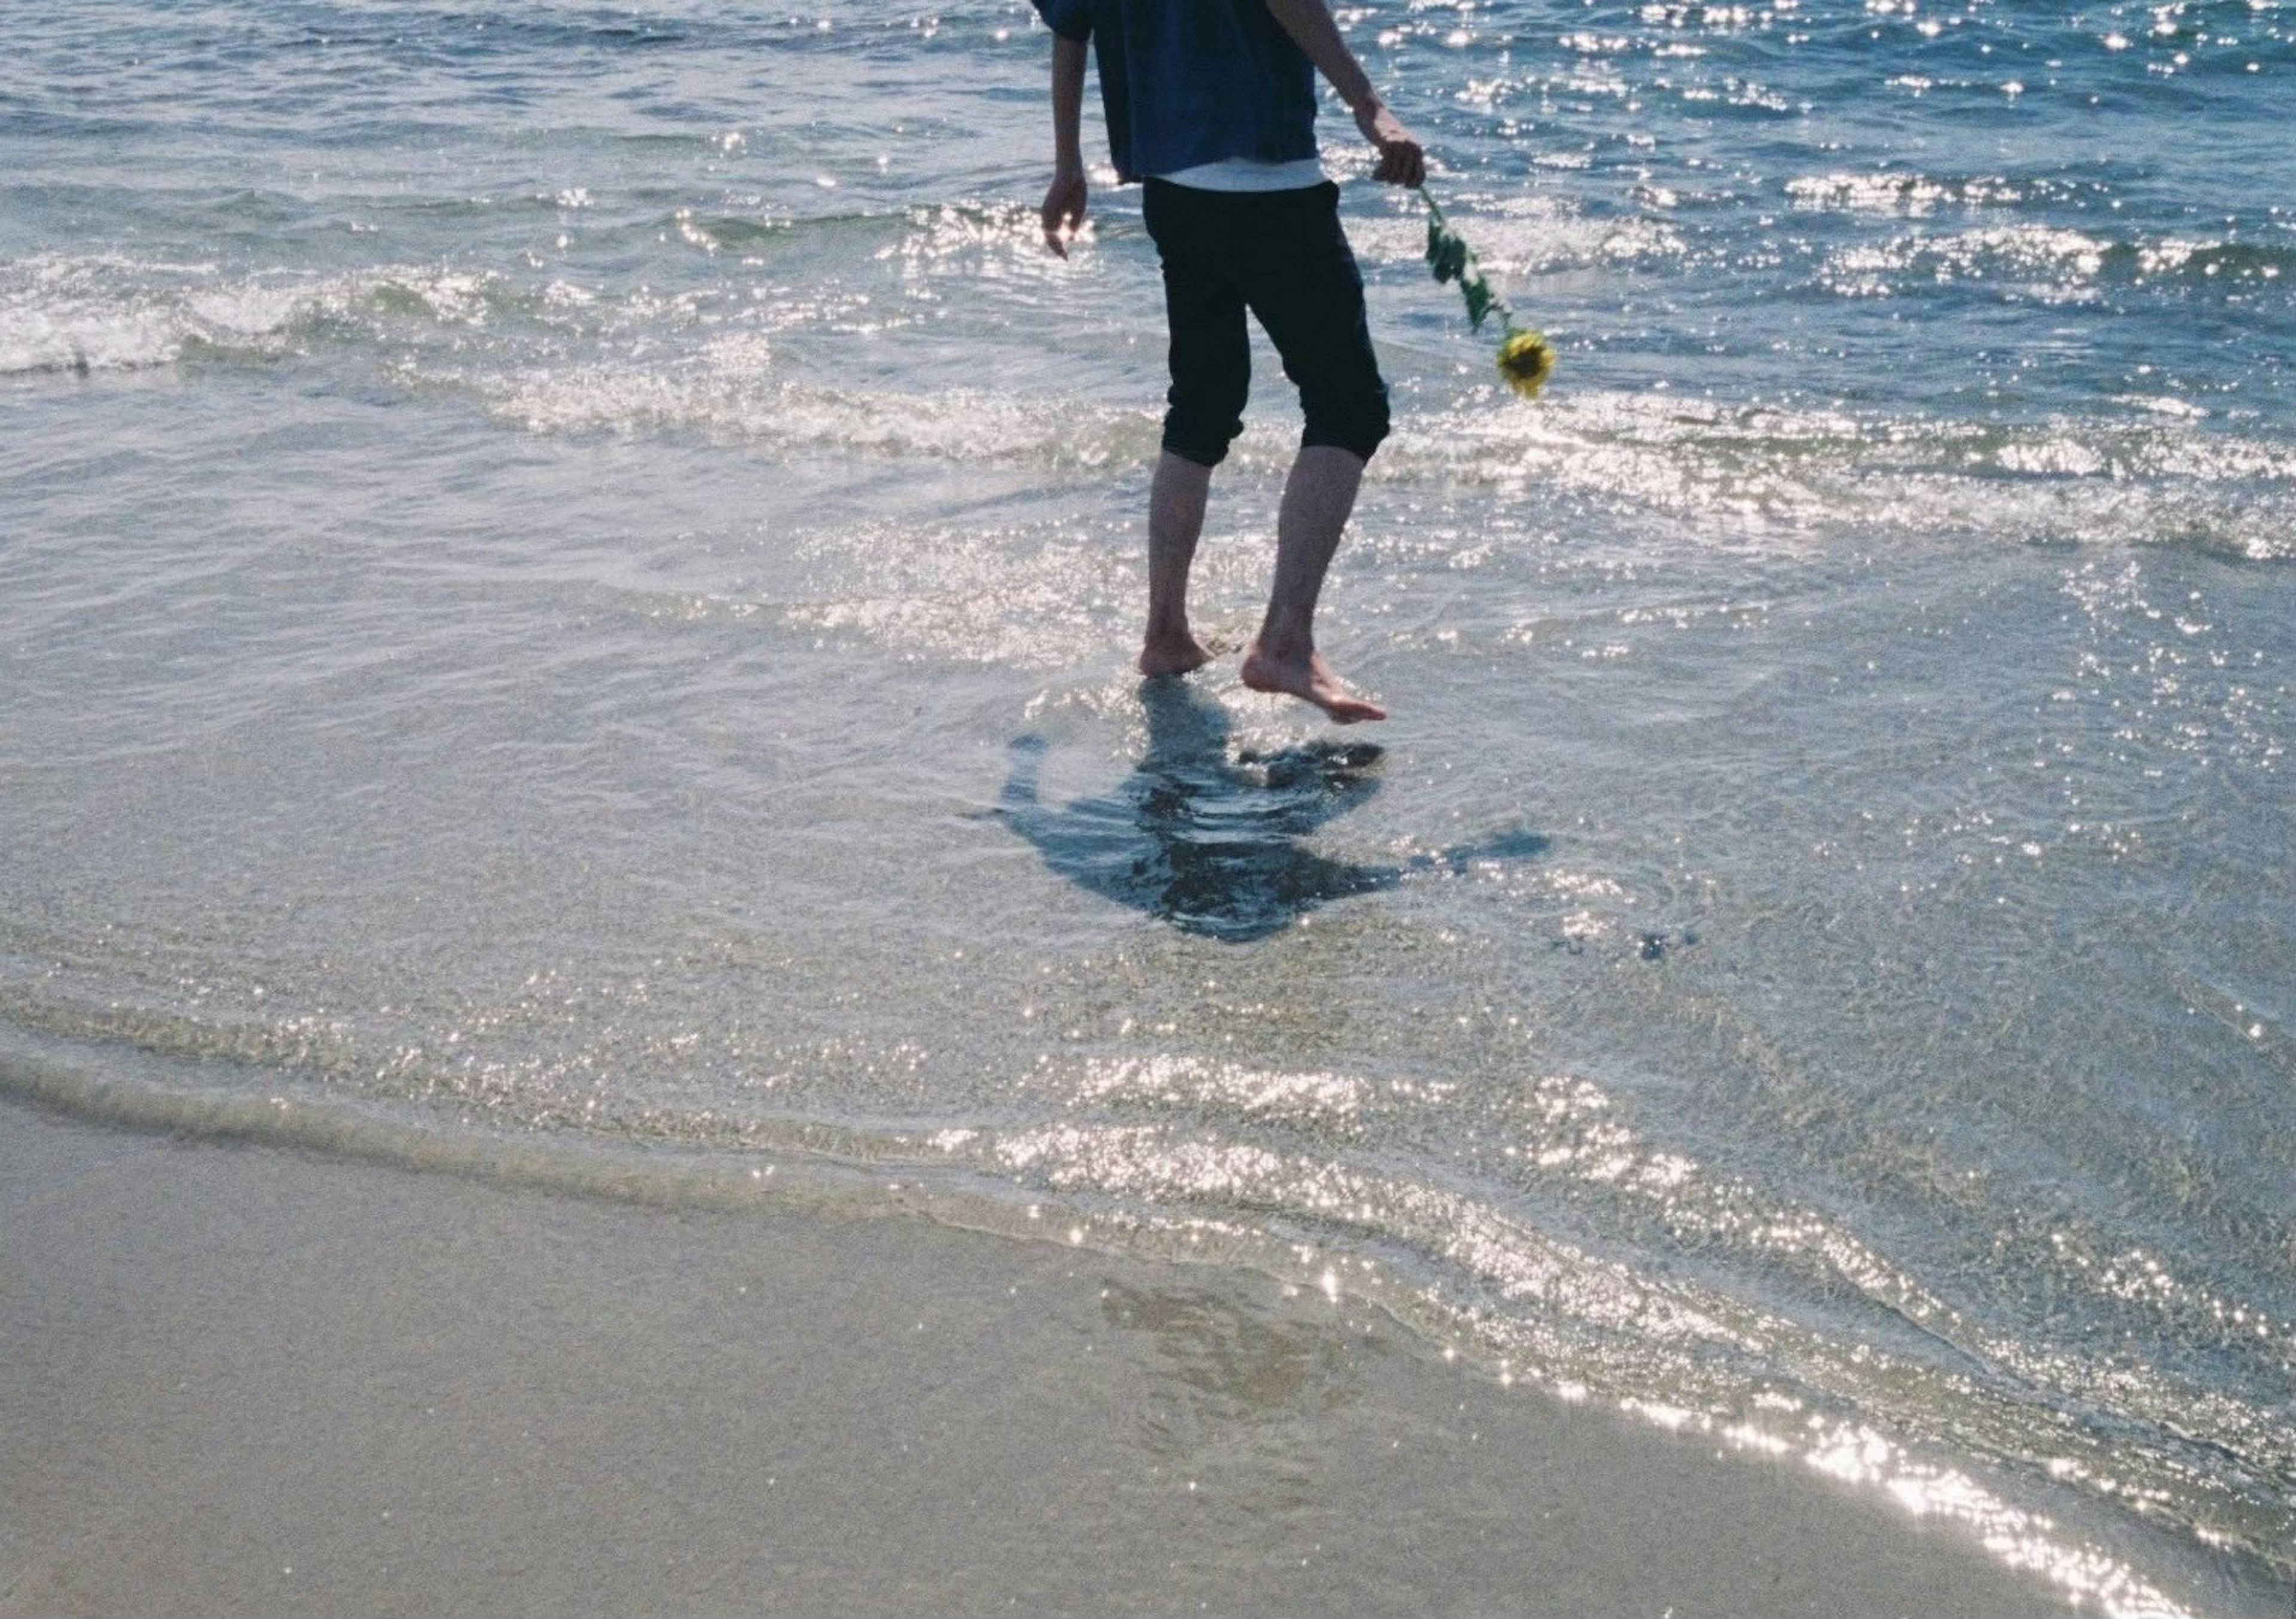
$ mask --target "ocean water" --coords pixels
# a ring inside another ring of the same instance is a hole
[[[340,0],[66,1],[11,18],[0,133],[0,1082],[92,1111],[461,1161],[502,1146],[614,1180],[800,1172],[979,1225],[1241,1266],[1384,1307],[1473,1372],[1838,1474],[2109,1613],[2285,1611],[2296,1540],[2296,8],[2280,0],[1365,4],[1340,14],[1370,70],[1438,159],[1437,194],[1562,366],[1540,403],[1514,402],[1420,256],[1423,215],[1324,118],[1398,413],[1326,594],[1324,649],[1397,717],[1339,733],[1215,672],[1150,689],[1127,675],[1143,594],[1141,514],[1163,392],[1159,284],[1136,196],[1098,171],[1090,236],[1062,264],[1035,239],[1049,151],[1045,33],[1026,6]],[[1250,429],[1220,477],[1197,578],[1199,625],[1233,653],[1253,627],[1297,413],[1264,347]]]

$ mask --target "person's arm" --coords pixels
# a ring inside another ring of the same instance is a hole
[[[1080,226],[1087,204],[1086,181],[1080,153],[1080,118],[1086,53],[1086,42],[1055,34],[1052,59],[1052,101],[1054,129],[1055,170],[1039,213],[1046,243],[1057,255],[1067,258],[1066,241]]]
[[[1340,33],[1324,0],[1264,0],[1271,15],[1333,87],[1349,109],[1362,134],[1382,154],[1374,178],[1414,188],[1423,184],[1426,159],[1421,144],[1381,102],[1368,78]]]

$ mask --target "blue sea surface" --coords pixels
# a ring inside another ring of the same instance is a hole
[[[1324,649],[1396,718],[1343,734],[1236,684],[1232,655],[1254,628],[1299,412],[1264,344],[1249,430],[1217,480],[1194,606],[1227,658],[1185,683],[1136,681],[1144,495],[1165,388],[1160,280],[1134,190],[1095,168],[1089,231],[1064,263],[1042,247],[1048,38],[1029,5],[488,4],[487,0],[62,0],[12,17],[0,73],[0,1082],[55,1099],[68,1070],[182,1100],[187,1125],[250,1098],[308,1116],[709,1162],[836,1161],[1080,1243],[1253,1267],[1379,1306],[1530,1399],[1585,1400],[1850,1480],[2110,1614],[2285,1610],[2296,1535],[2296,6],[2279,0],[2036,6],[2026,0],[1347,5],[1347,37],[1435,160],[1430,189],[1561,364],[1544,398],[1518,402],[1423,257],[1425,220],[1328,102],[1322,128],[1397,411],[1325,596]]]

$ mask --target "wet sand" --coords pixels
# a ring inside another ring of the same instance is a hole
[[[0,1613],[1084,1612],[2034,1613],[2063,1611],[2040,1584],[1999,1570],[1964,1535],[1930,1528],[1793,1463],[1732,1456],[1591,1406],[1568,1406],[1443,1364],[1382,1317],[1256,1278],[946,1230],[909,1218],[666,1212],[258,1146],[171,1140],[0,1105]]]

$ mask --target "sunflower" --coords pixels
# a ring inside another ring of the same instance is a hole
[[[1422,188],[1430,213],[1426,258],[1438,282],[1458,282],[1472,330],[1479,331],[1491,314],[1499,315],[1504,336],[1496,356],[1497,370],[1509,387],[1522,398],[1534,399],[1555,367],[1554,349],[1541,332],[1519,325],[1508,304],[1490,285],[1470,247],[1449,225],[1439,204]]]
[[[1553,348],[1541,332],[1512,326],[1496,354],[1496,365],[1504,380],[1522,398],[1534,399],[1554,370],[1555,358]]]

